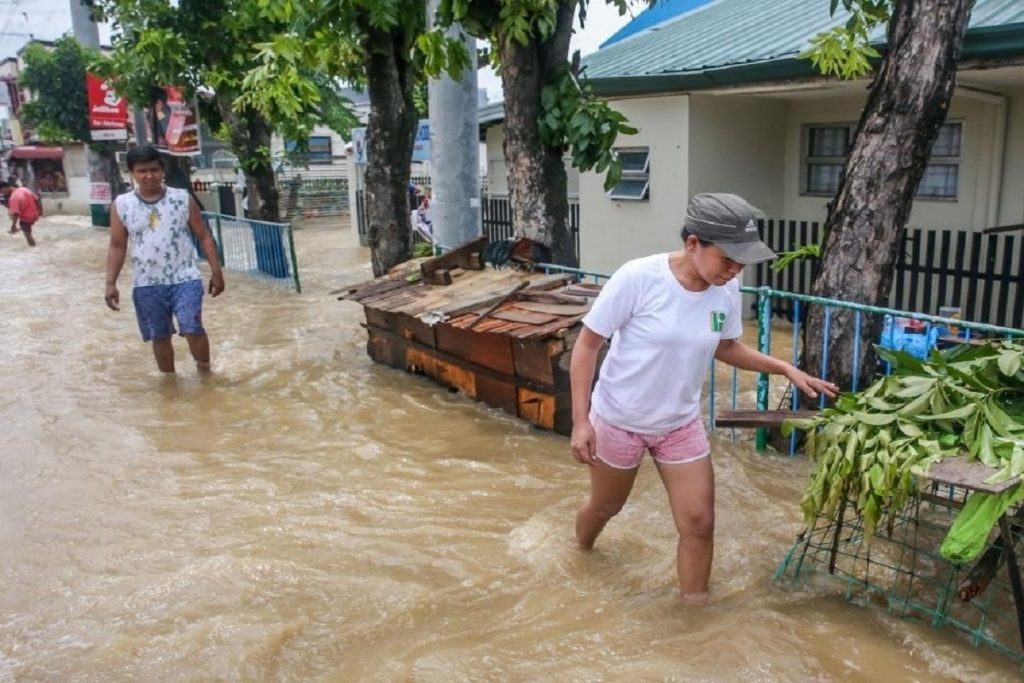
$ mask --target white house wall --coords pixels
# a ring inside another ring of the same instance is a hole
[[[501,123],[487,128],[486,133],[486,169],[488,194],[504,196],[508,194],[507,175],[507,169],[503,149],[504,127]]]
[[[742,196],[770,217],[780,216],[783,208],[785,141],[785,106],[783,102],[763,98],[704,95],[692,95],[690,102],[689,187],[679,189],[689,196],[705,192],[728,192]]]
[[[505,159],[503,146],[504,134],[504,124],[497,124],[487,128],[485,136],[485,149],[483,153],[487,183],[488,194],[496,196],[508,196],[507,167]],[[567,195],[571,198],[577,197],[579,193],[579,173],[572,165],[570,156],[566,156],[564,160],[567,177]]]
[[[646,201],[625,201],[608,199],[603,187],[604,176],[591,172],[580,175],[580,260],[584,268],[601,272],[612,272],[628,259],[677,248],[679,240],[680,219],[688,197],[690,141],[690,104],[688,95],[610,101],[611,106],[624,114],[639,132],[635,135],[619,137],[619,147],[648,147],[650,152],[650,199]]]
[[[1005,150],[999,212],[999,225],[1011,225],[1024,223],[1024,86],[1006,91],[1008,105]]]

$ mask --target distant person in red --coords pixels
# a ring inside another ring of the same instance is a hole
[[[12,221],[9,233],[14,235],[20,229],[25,236],[29,246],[35,246],[35,241],[32,235],[32,227],[42,214],[42,207],[38,196],[31,190],[25,187],[15,187],[10,182],[0,182],[0,191],[7,200],[8,211]]]

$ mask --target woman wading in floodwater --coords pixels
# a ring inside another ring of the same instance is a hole
[[[799,390],[814,398],[820,391],[833,398],[838,390],[834,384],[811,376],[788,363],[742,345],[741,296],[736,276],[748,265],[772,259],[776,255],[759,238],[754,208],[737,195],[715,193],[695,195],[687,207],[680,250],[628,261],[609,279],[586,317],[573,351],[571,367],[573,426],[570,446],[577,461],[590,466],[591,494],[576,516],[576,538],[581,549],[590,550],[607,522],[621,510],[630,493],[644,452],[649,450],[666,489],[679,538],[677,552],[679,584],[684,602],[700,605],[706,601],[713,553],[714,509],[714,479],[709,443],[698,406],[705,376],[712,358],[742,369],[783,375]],[[599,350],[611,338],[611,343],[596,386],[591,394]]]

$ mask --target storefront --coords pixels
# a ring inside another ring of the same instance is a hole
[[[67,197],[69,192],[67,177],[64,166],[64,149],[57,147],[31,145],[15,146],[10,152],[8,160],[9,174],[42,197]]]

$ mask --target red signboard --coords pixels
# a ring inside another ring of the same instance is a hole
[[[89,125],[91,130],[127,129],[128,115],[127,104],[126,100],[117,94],[109,82],[91,74],[87,74],[87,86],[89,110]]]

